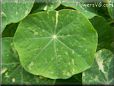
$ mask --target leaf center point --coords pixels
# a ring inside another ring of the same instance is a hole
[[[52,39],[57,39],[57,35],[53,34],[55,35],[52,35]]]

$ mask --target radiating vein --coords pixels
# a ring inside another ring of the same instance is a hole
[[[66,26],[67,27],[75,21],[76,20],[73,20],[70,22],[59,30],[57,33],[57,36],[62,30],[63,32],[65,28],[66,30]]]
[[[48,39],[52,37],[37,37],[39,38],[36,37],[34,38],[26,38],[29,39]]]
[[[49,45],[52,41],[51,39],[47,44],[48,45],[45,45],[42,49],[33,59],[33,60],[38,59],[35,57],[38,57]]]
[[[57,24],[58,26],[58,21],[59,11],[56,11],[56,18],[55,27],[54,34],[56,34]]]
[[[56,43],[56,40],[54,40],[54,48],[55,56],[57,59],[57,54],[56,45],[55,41]]]
[[[57,58],[56,46],[56,42],[55,44],[56,40],[54,40],[53,43],[54,50],[55,54],[55,58]],[[49,65],[52,63],[52,59],[47,65],[47,66],[49,70],[51,66]],[[46,70],[44,69],[42,72],[44,72]]]
[[[77,35],[65,35],[61,36],[56,36],[59,37],[63,38],[64,36],[64,38],[67,37],[75,37]]]
[[[76,52],[74,50],[61,41],[57,39],[59,42],[70,50]]]

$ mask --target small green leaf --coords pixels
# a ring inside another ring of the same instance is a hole
[[[108,8],[108,10],[109,14],[113,20],[114,18],[114,0],[109,0],[108,5],[109,3]]]
[[[8,0],[3,0],[2,3],[2,10],[1,15],[2,13],[2,21],[3,19],[2,23],[3,21],[2,26],[2,32],[6,26],[7,25],[11,23],[17,23],[18,22],[27,16],[30,12],[34,3],[34,0],[10,0],[12,1]]]
[[[96,57],[94,62],[91,68],[83,72],[82,77],[83,84],[99,84],[110,85],[114,85],[114,55],[111,51],[104,49],[103,50],[99,50],[96,54]]]
[[[90,22],[82,14],[77,11],[73,10],[63,10],[59,11],[41,12],[39,12],[31,15],[27,17],[20,23],[16,32],[14,36],[14,45],[20,57],[19,56],[22,65],[27,71],[35,75],[41,75],[49,78],[56,79],[63,79],[68,78],[75,74],[79,73],[89,68],[93,61],[94,55],[96,51],[97,43],[97,34]]]
[[[90,19],[98,14],[95,13],[95,9],[94,8],[96,7],[93,7],[89,6],[89,7],[85,5],[90,4],[95,4],[92,2],[93,3],[88,3],[92,1],[88,0],[90,1],[86,0],[61,0],[61,4],[66,5],[64,6],[72,7],[79,11],[83,13],[83,15],[84,15],[88,18]]]
[[[43,84],[54,84],[55,82],[55,80],[50,80],[50,79],[39,76],[35,76],[25,71],[20,64],[19,59],[18,61],[17,56],[16,58],[14,53],[13,55],[13,51],[11,47],[13,42],[12,43],[12,38],[10,37],[6,37],[2,39],[3,48],[2,49],[2,65],[0,65],[1,71],[0,69],[0,74],[2,74],[2,84],[20,84],[18,85],[27,84],[29,85],[34,84],[38,84],[36,85]]]

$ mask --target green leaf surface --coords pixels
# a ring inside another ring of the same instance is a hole
[[[108,23],[103,17],[98,16],[96,17],[95,17],[90,20],[92,24],[96,30],[98,34],[98,46],[97,50],[99,50],[103,48],[108,49],[112,50],[111,49],[111,46],[112,48],[111,44],[113,40],[113,35],[112,30],[109,24]]]
[[[108,10],[109,14],[113,20],[114,18],[114,0],[109,0]]]
[[[17,23],[18,22],[27,16],[30,12],[34,3],[34,0],[3,0],[2,3],[2,14],[1,12],[2,16],[2,23],[3,21],[2,26],[2,31],[5,29],[6,25],[7,25],[11,23]]]
[[[19,56],[22,65],[27,71],[35,75],[41,75],[49,78],[56,79],[63,79],[68,78],[75,74],[79,73],[89,68],[93,61],[94,55],[96,51],[97,43],[97,34],[90,22],[80,13],[78,11],[72,10],[63,10],[59,11],[41,12],[40,12],[33,14],[29,16],[20,23],[16,32],[14,36],[14,45],[20,57]]]
[[[88,0],[90,1],[86,0],[61,0],[61,4],[64,4],[62,5],[74,8],[79,11],[83,13],[83,15],[84,15],[88,18],[90,19],[95,16],[97,15],[95,11],[95,7],[93,7],[89,6],[89,7],[85,5],[89,4],[87,5],[91,4],[95,4],[92,2],[93,3],[88,3],[92,1]]]
[[[36,0],[34,6],[32,10],[32,13],[35,13],[43,10],[46,11],[44,10],[48,11],[52,11],[54,10],[59,6],[60,6],[61,3],[60,0]]]
[[[105,49],[101,49],[103,50],[100,50],[97,52],[95,57],[96,57],[94,62],[91,68],[83,72],[82,77],[83,84],[92,84],[90,85],[95,84],[99,84],[110,85],[114,85],[114,54],[110,51]]]
[[[2,65],[1,64],[0,66],[2,66],[2,68],[0,71],[0,74],[2,74],[2,84],[17,84],[15,85],[19,84],[20,85],[25,84],[29,85],[33,84],[31,85],[35,84],[39,85],[40,84],[54,84],[55,82],[55,80],[53,80],[39,76],[35,76],[25,71],[20,64],[19,59],[16,58],[19,58],[14,56],[16,56],[13,51],[11,45],[12,47],[13,41],[12,43],[12,38],[10,37],[6,37],[2,39],[2,46],[3,44],[2,49]]]

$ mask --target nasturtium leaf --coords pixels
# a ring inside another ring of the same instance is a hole
[[[36,0],[34,5],[33,10],[34,13],[37,12],[44,10],[49,11],[53,11],[54,10],[61,4],[60,0]]]
[[[13,51],[11,45],[12,47],[13,41],[12,43],[12,38],[10,37],[4,37],[6,38],[2,38],[2,46],[3,44],[2,49],[2,62],[0,66],[2,66],[1,69],[0,74],[2,74],[2,84],[20,84],[18,85],[27,84],[29,85],[34,84],[38,84],[36,85],[43,84],[54,84],[55,82],[55,80],[53,80],[39,76],[36,76],[29,73],[24,70],[19,61],[19,58],[18,60],[16,56],[15,58],[15,54],[13,54]]]
[[[111,44],[113,40],[114,39],[112,35],[113,35],[112,32],[112,30],[110,26],[106,20],[102,17],[98,16],[95,17],[90,20],[92,24],[96,30],[98,34],[98,46],[97,50],[99,50],[103,48],[108,49],[112,50],[111,49]]]
[[[113,84],[114,86],[114,55],[111,51],[104,49],[100,50],[96,53],[96,55],[95,60],[91,68],[83,72],[82,77],[83,84],[97,84],[112,85]]]
[[[77,10],[83,13],[84,16],[85,15],[88,18],[90,19],[98,14],[96,14],[95,6],[94,7],[92,5],[89,5],[89,4],[94,4],[94,2],[90,0],[61,0],[61,4],[63,4],[64,6],[68,6],[69,7],[75,8]],[[88,4],[88,5],[87,5]],[[88,6],[89,5],[89,6]]]
[[[2,32],[6,26],[7,25],[11,23],[17,23],[18,22],[27,16],[30,12],[33,6],[34,2],[34,0],[3,0],[2,3],[2,13],[1,11],[2,17]]]
[[[31,15],[27,17],[20,23],[16,32],[14,36],[14,45],[20,57],[19,56],[22,65],[27,71],[35,75],[41,75],[49,78],[56,79],[62,78],[63,79],[68,78],[75,74],[79,73],[89,68],[93,61],[95,51],[96,53],[97,41],[97,34],[93,27],[86,17],[81,14],[80,12],[73,10],[60,10],[60,11],[40,12]]]
[[[108,8],[108,10],[109,14],[113,20],[114,18],[114,0],[109,0],[108,5],[109,3]]]

